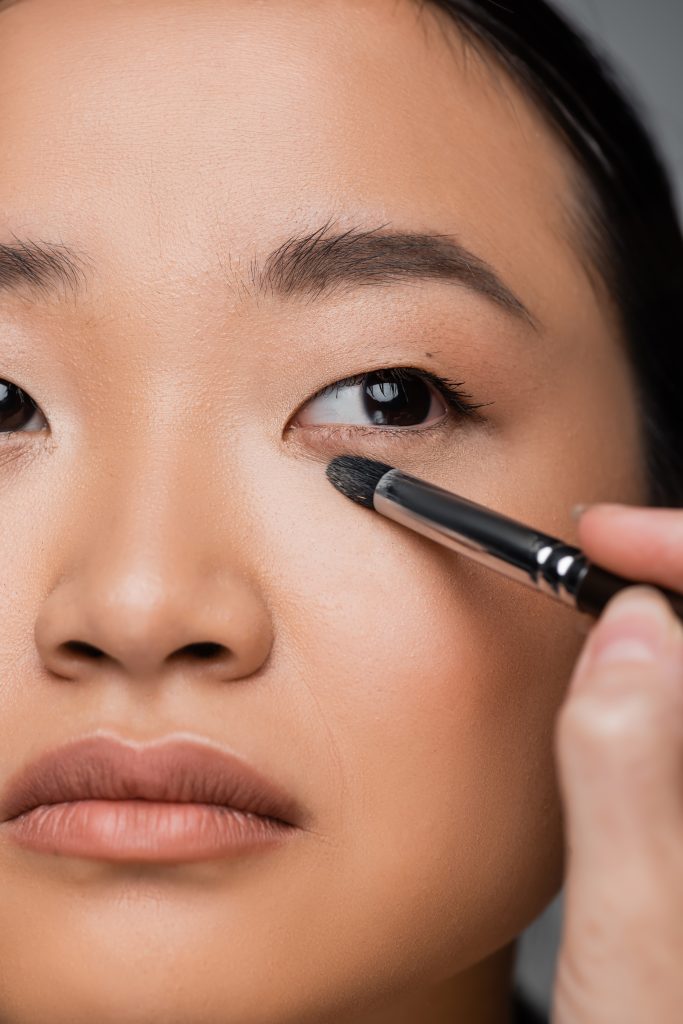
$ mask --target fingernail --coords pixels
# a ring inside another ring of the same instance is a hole
[[[574,520],[578,521],[584,513],[587,510],[589,506],[585,504],[577,504],[572,507],[571,511],[571,515]]]
[[[592,654],[594,664],[603,664],[619,662],[652,662],[668,652],[672,643],[672,628],[665,601],[651,588],[636,586],[620,593],[610,604],[604,613],[600,623],[600,634],[596,639]]]

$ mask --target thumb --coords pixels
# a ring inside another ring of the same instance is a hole
[[[638,1024],[679,1020],[683,986],[680,980],[680,952],[683,947],[681,849],[683,845],[681,766],[683,762],[683,630],[665,598],[652,587],[629,587],[612,599],[589,637],[573,673],[568,695],[557,719],[556,750],[564,810],[567,857],[565,917],[553,1002],[553,1020],[558,1024]]]
[[[683,751],[683,630],[666,599],[653,587],[633,586],[611,600],[588,639],[574,671],[567,698],[558,718],[556,749],[566,820],[566,831],[570,857],[574,856],[574,871],[580,870],[585,861],[592,874],[600,868],[612,873],[617,858],[646,856],[673,838],[672,831],[681,825],[683,815],[680,774]]]

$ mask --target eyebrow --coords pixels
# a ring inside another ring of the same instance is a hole
[[[260,293],[270,290],[284,296],[305,294],[314,299],[341,287],[377,286],[392,281],[423,279],[447,281],[468,289],[490,300],[507,313],[525,320],[537,331],[541,324],[519,298],[503,281],[491,265],[467,249],[452,236],[442,233],[427,233],[403,231],[385,231],[386,225],[367,231],[352,228],[344,232],[328,234],[329,222],[308,235],[291,237],[270,254],[262,267],[256,259],[252,261],[252,282]]]
[[[305,297],[312,301],[342,288],[350,290],[363,286],[378,286],[392,282],[430,279],[450,282],[483,296],[517,319],[523,319],[537,331],[540,325],[536,318],[502,280],[491,265],[467,249],[453,237],[446,234],[402,231],[385,231],[386,224],[371,230],[350,229],[329,234],[329,222],[310,234],[290,236],[261,262],[257,256],[250,261],[250,277],[256,295],[274,294],[282,298]],[[16,245],[0,244],[0,293],[18,289],[24,284],[48,294],[65,285],[76,295],[83,291],[87,280],[83,266],[91,260],[64,244],[21,240],[14,236]]]
[[[41,291],[46,297],[54,293],[60,286],[69,288],[75,296],[83,291],[87,280],[82,264],[89,262],[87,258],[64,244],[19,239],[16,235],[12,234],[16,244],[0,243],[0,294],[18,290],[23,286],[29,286],[30,290]]]

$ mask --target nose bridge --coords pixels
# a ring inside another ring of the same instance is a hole
[[[112,537],[144,539],[151,549],[169,533],[177,540],[197,544],[201,539],[191,527],[199,515],[206,526],[203,510],[204,504],[213,504],[212,491],[220,489],[214,448],[207,435],[196,431],[181,414],[170,416],[157,413],[155,423],[149,413],[118,431],[111,448],[100,460],[98,468],[88,476],[94,507],[98,508],[98,520],[106,525]]]
[[[247,511],[236,484],[227,505],[216,467],[219,459],[206,435],[200,440],[186,431],[175,433],[168,423],[146,432],[127,424],[120,434],[116,452],[99,460],[87,478],[90,497],[77,523],[71,524],[62,580],[43,604],[35,633],[46,664],[63,676],[93,671],[94,662],[83,663],[83,651],[98,648],[98,662],[106,654],[108,666],[133,678],[154,679],[182,658],[179,653],[184,648],[221,653],[214,668],[230,678],[252,674],[267,657],[273,638],[266,600],[246,561],[249,553],[244,542]]]
[[[112,343],[105,345],[105,378],[117,378],[114,387],[93,389],[96,403],[87,410],[88,434],[80,460],[91,505],[97,507],[98,524],[108,523],[112,544],[117,537],[126,549],[133,540],[151,551],[160,543],[165,545],[166,557],[191,545],[196,556],[202,546],[202,540],[219,522],[223,529],[239,520],[243,504],[236,492],[243,474],[238,429],[242,412],[229,378],[242,377],[242,367],[233,364],[240,351],[230,354],[232,373],[211,371],[211,344],[206,345],[206,365],[199,368],[194,337],[184,347],[178,326],[144,326],[136,321],[134,335],[146,331],[141,353],[132,345],[130,337],[122,339],[116,331]],[[221,489],[229,479],[232,508],[227,524],[221,517]],[[171,549],[163,538],[175,538]]]

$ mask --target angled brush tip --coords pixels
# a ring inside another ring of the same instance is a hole
[[[339,456],[331,460],[326,467],[326,475],[331,482],[340,492],[353,501],[368,508],[373,508],[373,499],[375,488],[384,474],[395,468],[390,465],[357,456]]]

